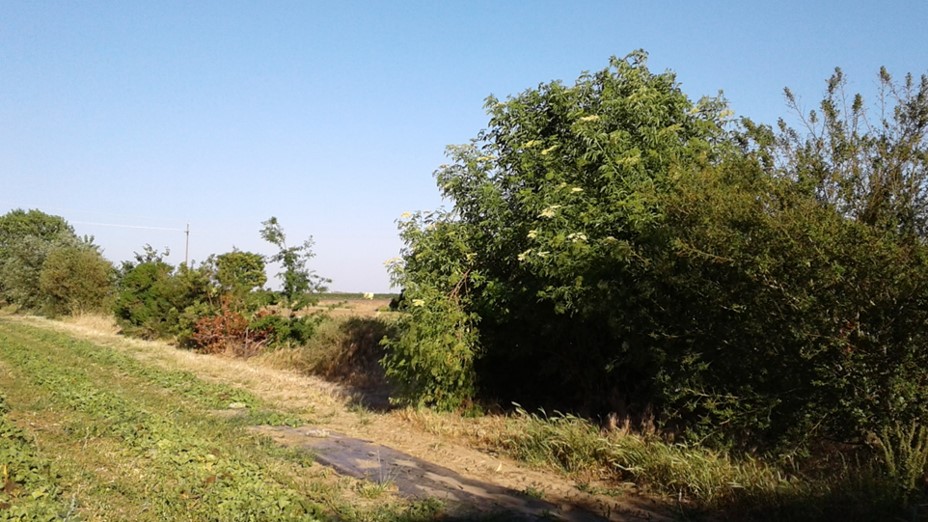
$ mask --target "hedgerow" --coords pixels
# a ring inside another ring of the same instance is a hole
[[[453,409],[476,399],[537,405],[594,416],[611,412],[633,416],[653,411],[666,433],[688,440],[750,452],[803,453],[813,440],[865,444],[887,429],[928,422],[928,165],[928,78],[895,83],[884,70],[880,78],[886,110],[868,112],[861,98],[844,96],[840,70],[832,77],[818,111],[799,115],[808,127],[799,132],[782,123],[778,131],[746,120],[734,121],[723,98],[688,99],[672,73],[651,73],[641,52],[611,62],[605,70],[583,74],[572,87],[553,81],[504,100],[488,97],[489,126],[469,145],[449,147],[450,162],[435,172],[439,188],[453,208],[404,216],[399,226],[406,245],[392,274],[404,291],[407,328],[387,344],[386,368],[412,402]]]

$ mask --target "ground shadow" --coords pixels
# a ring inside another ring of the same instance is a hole
[[[687,519],[697,521],[740,521],[744,520],[759,521],[829,521],[838,520],[844,522],[884,521],[915,522],[928,521],[928,497],[923,496],[905,499],[885,481],[857,476],[836,480],[826,488],[795,490],[768,491],[753,493],[746,491],[741,495],[726,501],[724,505],[712,510],[687,513]]]
[[[412,500],[436,499],[444,505],[440,520],[560,520],[576,522],[586,522],[606,520],[667,520],[668,518],[632,501],[607,506],[593,505],[579,495],[575,498],[549,501],[530,491],[517,491],[494,484],[465,477],[452,470],[382,445],[311,427],[261,426],[258,431],[287,446],[312,451],[317,462],[332,468],[342,475],[350,476],[394,489],[399,495]]]
[[[349,317],[338,322],[337,331],[329,331],[317,341],[325,346],[323,354],[317,357],[313,365],[312,372],[330,381],[340,384],[352,405],[358,405],[370,410],[380,412],[390,411],[394,407],[389,400],[394,390],[388,381],[380,361],[386,355],[380,340],[393,334],[392,327],[389,323],[375,317]]]

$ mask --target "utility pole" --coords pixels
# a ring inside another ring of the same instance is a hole
[[[185,266],[189,267],[189,241],[190,229],[189,222],[186,226],[185,233],[186,237],[185,244]]]

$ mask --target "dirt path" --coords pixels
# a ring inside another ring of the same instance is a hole
[[[430,496],[484,511],[494,511],[500,508],[521,513],[528,519],[544,517],[565,520],[670,520],[655,501],[633,494],[615,496],[595,495],[582,491],[570,480],[558,474],[534,469],[500,456],[487,454],[442,436],[420,430],[401,415],[371,411],[355,404],[345,389],[314,377],[260,366],[244,360],[202,355],[174,348],[166,344],[125,338],[98,324],[66,323],[36,318],[19,318],[24,322],[61,331],[119,350],[140,360],[171,369],[184,369],[207,381],[222,382],[242,387],[283,411],[298,415],[307,422],[301,428],[264,428],[264,433],[284,445],[313,449],[317,455],[317,460],[343,474],[366,478],[395,488],[400,495],[412,497]]]
[[[284,445],[312,450],[317,462],[334,469],[340,474],[362,479],[396,489],[397,493],[407,498],[422,500],[433,498],[441,500],[452,514],[474,512],[507,514],[507,519],[518,518],[528,520],[545,518],[581,522],[594,522],[604,519],[577,506],[566,504],[556,505],[530,495],[464,476],[453,470],[376,443],[314,428],[262,427],[257,430]]]

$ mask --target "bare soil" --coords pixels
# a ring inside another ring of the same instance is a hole
[[[625,491],[613,495],[595,494],[579,489],[577,483],[560,473],[534,468],[501,456],[480,451],[466,444],[466,438],[443,435],[440,430],[429,430],[413,420],[417,415],[409,410],[375,411],[364,407],[354,391],[346,387],[292,371],[266,367],[251,361],[179,350],[165,343],[144,341],[120,336],[111,324],[92,318],[59,322],[36,318],[21,319],[48,328],[66,331],[75,336],[114,348],[149,363],[166,368],[187,370],[207,381],[219,381],[243,387],[283,411],[295,414],[306,420],[306,426],[294,429],[265,428],[263,432],[280,443],[296,447],[314,448],[321,460],[341,473],[362,475],[376,482],[388,479],[396,484],[400,494],[412,496],[411,492],[432,491],[436,497],[454,501],[514,509],[529,518],[544,517],[566,520],[667,520],[671,517],[659,501],[640,494],[631,486]],[[377,314],[377,301],[351,303],[346,313]],[[448,492],[456,489],[461,493],[450,499]],[[436,482],[444,484],[444,488],[435,487]]]

